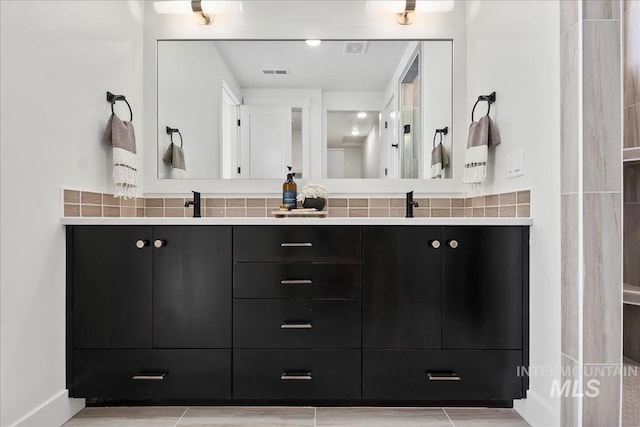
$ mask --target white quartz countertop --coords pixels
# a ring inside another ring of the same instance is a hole
[[[447,225],[488,226],[533,225],[532,218],[454,218],[450,217],[436,218],[323,218],[272,218],[258,217],[254,218],[236,217],[214,218],[216,217],[198,218],[143,217],[109,218],[69,217],[64,217],[61,223],[65,225],[409,225]]]

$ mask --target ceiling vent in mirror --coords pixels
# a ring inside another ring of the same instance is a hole
[[[262,72],[265,75],[289,75],[289,73],[288,69],[263,69]]]
[[[367,45],[368,41],[346,41],[344,44],[344,48],[343,55],[363,55],[366,53]]]

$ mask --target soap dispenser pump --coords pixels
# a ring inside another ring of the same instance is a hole
[[[296,175],[292,171],[292,167],[288,166],[287,178],[283,185],[283,204],[287,206],[290,209],[295,209],[297,204],[296,200],[297,194],[297,185],[292,178]]]

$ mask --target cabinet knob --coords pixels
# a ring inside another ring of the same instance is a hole
[[[440,248],[441,244],[439,240],[432,240],[430,244],[432,248],[436,249]]]
[[[453,249],[456,249],[459,245],[458,241],[456,240],[451,240],[448,242],[448,246]]]
[[[137,248],[141,249],[147,246],[149,246],[150,242],[148,240],[144,240],[140,239],[138,240],[137,240],[135,245],[136,245]]]
[[[161,248],[166,245],[166,241],[165,240],[157,239],[154,242],[154,247],[157,248]]]

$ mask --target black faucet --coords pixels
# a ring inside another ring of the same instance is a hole
[[[413,200],[413,191],[411,191],[406,193],[406,217],[408,218],[412,218],[414,217],[413,212],[413,207],[419,207],[418,203],[417,202]]]
[[[193,200],[189,200],[185,202],[185,207],[193,206],[193,218],[197,218],[201,217],[201,196],[199,192],[193,191],[192,190],[193,196]]]

